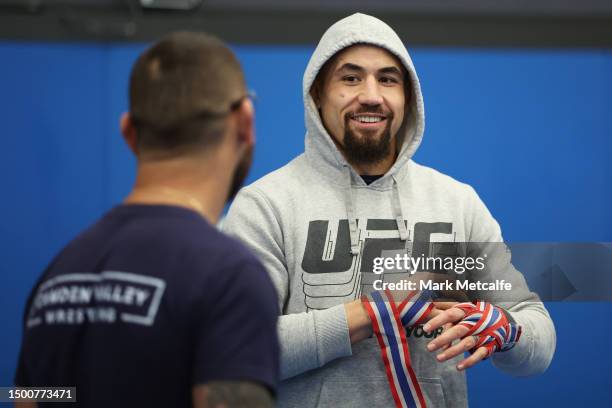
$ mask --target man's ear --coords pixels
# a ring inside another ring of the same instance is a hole
[[[137,146],[138,141],[137,138],[137,132],[129,112],[122,113],[120,120],[120,129],[124,139],[126,143],[134,155],[137,155],[138,151]]]
[[[248,97],[242,102],[237,114],[237,135],[239,144],[246,146],[252,146],[255,142],[254,106],[252,102]]]

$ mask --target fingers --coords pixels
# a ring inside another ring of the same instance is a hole
[[[453,342],[454,340],[459,339],[465,336],[469,329],[463,326],[456,325],[445,331],[439,336],[433,340],[426,346],[429,351],[434,351],[446,346]]]
[[[442,302],[434,301],[434,306],[438,309],[443,310],[447,310],[451,308],[459,302],[447,301]]]
[[[473,348],[477,344],[477,340],[474,336],[470,336],[463,339],[456,344],[451,346],[446,350],[438,354],[436,357],[438,361],[442,362],[452,358],[458,355],[466,352]]]
[[[430,313],[426,316],[425,320],[431,320],[431,319],[436,317],[445,312],[445,310],[439,309],[435,307],[429,312]]]
[[[460,362],[457,366],[457,370],[463,370],[473,366],[484,359],[488,356],[488,349],[485,347],[479,347],[473,354],[464,360]]]
[[[427,319],[431,320],[432,318],[436,317],[445,311],[451,308],[458,303],[449,301],[450,302],[440,302],[434,301],[433,303],[434,307],[428,316]]]
[[[453,325],[452,323],[448,323],[444,325],[443,326],[443,331],[446,331],[452,327]],[[445,350],[452,345],[449,343],[447,343],[447,344],[441,347],[440,350]]]
[[[427,317],[429,319],[431,319],[438,316],[443,313],[445,311],[437,308],[433,308],[430,313]]]
[[[474,336],[463,338],[469,330],[468,328],[454,324],[465,318],[465,311],[452,307],[458,303],[454,302],[434,302],[435,307],[430,315],[430,320],[422,327],[426,332],[430,333],[440,327],[444,328],[443,333],[428,344],[427,349],[431,352],[438,350],[442,351],[435,357],[439,362],[443,362],[453,358],[470,350],[477,344],[477,338]],[[479,347],[476,351],[457,365],[457,369],[461,371],[471,367],[483,360],[488,356],[488,349],[485,347]],[[456,344],[452,346],[452,342],[458,339],[462,339]]]
[[[455,345],[449,347],[436,356],[436,358],[439,362],[443,362],[453,358],[470,350],[476,345],[478,340],[476,336],[470,336],[463,339]],[[460,371],[471,367],[488,357],[489,352],[486,347],[480,347],[467,358],[462,361],[457,365],[457,369]]]
[[[452,323],[456,322],[460,320],[465,316],[465,312],[458,308],[451,308],[436,316],[427,322],[423,327],[425,331],[429,333],[447,323]]]

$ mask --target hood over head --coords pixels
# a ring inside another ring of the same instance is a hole
[[[306,138],[306,154],[320,156],[323,160],[338,170],[346,166],[350,167],[336,146],[323,125],[319,112],[310,94],[311,87],[317,75],[325,63],[341,50],[356,44],[368,44],[381,47],[397,57],[407,70],[410,82],[409,108],[406,113],[403,124],[396,136],[401,143],[400,151],[396,162],[386,175],[392,175],[411,158],[421,143],[424,130],[424,105],[419,81],[412,61],[404,45],[392,28],[382,21],[374,17],[360,13],[356,13],[336,22],[325,32],[311,57],[303,77],[303,98],[305,110]],[[360,178],[353,179],[358,183]]]

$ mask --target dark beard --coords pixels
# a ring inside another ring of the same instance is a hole
[[[234,173],[228,196],[226,199],[226,204],[233,200],[241,188],[248,174],[251,167],[253,154],[253,146],[250,146],[237,166]]]
[[[345,117],[345,131],[342,149],[348,161],[355,164],[375,164],[380,162],[388,156],[391,150],[391,131],[390,126],[394,116],[390,113],[386,118],[386,125],[380,138],[376,139],[365,134],[360,138],[351,131],[349,125],[351,115],[347,114]],[[370,108],[367,112],[374,112]]]

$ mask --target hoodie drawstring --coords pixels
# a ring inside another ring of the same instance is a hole
[[[394,199],[393,205],[393,209],[396,221],[400,236],[400,240],[404,241],[408,240],[408,234],[405,219],[406,221],[403,211],[403,207],[401,201],[401,195],[399,189],[399,184],[394,176],[393,178],[393,195]]]
[[[349,227],[350,245],[350,251],[352,256],[358,255],[359,251],[358,230],[357,221],[354,214],[354,204],[352,191],[351,174],[350,169],[347,164],[344,167],[347,178],[347,184],[346,205],[347,215]]]
[[[351,171],[348,165],[344,166],[347,181],[346,179],[346,208],[349,228],[350,244],[350,252],[352,256],[358,255],[360,251],[360,247],[358,237],[358,226],[354,211],[354,203],[352,189]],[[393,209],[401,241],[408,241],[408,233],[406,223],[406,219],[403,212],[403,207],[401,203],[401,195],[399,189],[399,184],[394,176],[393,179]]]

